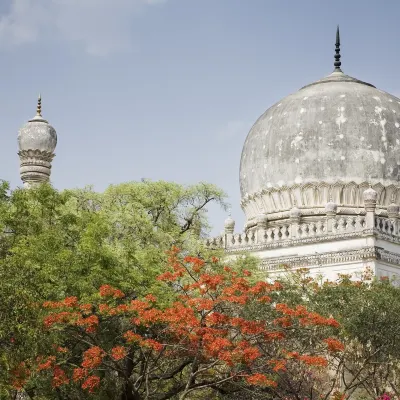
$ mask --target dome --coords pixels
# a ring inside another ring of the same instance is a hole
[[[267,110],[257,121],[251,129],[243,147],[240,170],[241,196],[254,193],[268,187],[305,183],[309,181],[328,180],[335,180],[339,177],[348,181],[364,181],[370,179],[389,181],[397,181],[400,161],[400,99],[363,82],[359,81],[340,72],[335,72],[326,78],[305,87],[282,100]]]
[[[37,115],[33,118],[20,129],[18,135],[18,141],[19,151],[38,150],[36,151],[53,153],[57,144],[57,136],[56,131],[41,115],[41,99],[39,96],[37,112]]]
[[[240,166],[240,186],[242,198],[242,206],[248,218],[254,218],[260,207],[266,208],[271,213],[290,209],[293,205],[293,197],[300,208],[320,206],[324,207],[331,196],[337,205],[361,206],[362,202],[362,192],[371,184],[384,186],[397,185],[400,162],[400,99],[376,88],[370,84],[344,74],[340,68],[337,42],[337,52],[334,72],[325,78],[305,86],[295,93],[286,97],[268,109],[256,122],[251,129],[245,141],[242,152]],[[352,194],[343,187],[350,183],[354,189]],[[389,204],[389,195],[382,194],[381,200]],[[292,189],[298,187],[302,187],[302,193],[295,194]],[[307,185],[313,188],[304,196]],[[380,196],[383,189],[378,189]],[[335,188],[340,184],[343,188]]]
[[[225,231],[227,233],[233,233],[234,231],[235,226],[235,222],[232,218],[230,214],[227,219],[226,219],[224,223]]]

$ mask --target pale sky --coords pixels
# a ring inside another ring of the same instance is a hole
[[[268,107],[303,86],[332,72],[336,24],[340,24],[342,44],[342,71],[395,95],[400,96],[400,0],[123,0],[0,0],[0,85],[1,135],[0,178],[10,181],[13,188],[20,185],[16,139],[19,127],[34,115],[38,93],[43,95],[43,115],[58,131],[58,145],[53,163],[52,182],[59,189],[94,185],[96,190],[103,190],[110,184],[146,178],[190,184],[200,181],[215,183],[227,192],[238,231],[243,227],[244,217],[239,205],[240,197],[238,176],[241,149],[250,127]],[[222,230],[226,213],[212,208],[210,215],[214,235]]]

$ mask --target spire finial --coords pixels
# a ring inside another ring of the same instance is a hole
[[[38,116],[42,116],[41,113],[41,95],[40,93],[38,97],[37,108],[37,114]]]
[[[335,57],[334,68],[335,66],[335,71],[342,72],[340,66],[341,68],[341,64],[340,57],[341,59],[340,50],[340,38],[339,25],[337,26],[336,35],[335,53],[334,59]]]

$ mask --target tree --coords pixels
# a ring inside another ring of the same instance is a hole
[[[274,301],[284,289],[279,282],[251,281],[250,272],[245,270],[240,272],[223,265],[214,257],[208,262],[196,257],[182,256],[176,247],[169,252],[167,269],[157,278],[166,292],[172,293],[173,300],[167,305],[150,293],[141,298],[133,298],[109,285],[101,286],[98,301],[83,303],[73,296],[57,302],[46,302],[43,306],[48,313],[44,320],[48,335],[55,341],[39,359],[27,360],[15,370],[14,387],[23,387],[34,396],[50,396],[55,392],[60,399],[86,399],[89,393],[98,399],[124,399],[128,400],[197,399],[207,396],[222,397],[240,392],[243,399],[246,393],[262,394],[263,398],[282,398],[289,394],[284,377],[288,374],[309,373],[309,398],[315,398],[320,394],[312,376],[331,364],[331,355],[343,350],[343,345],[332,336],[339,325],[335,320],[310,311],[302,306],[292,307]],[[256,307],[264,318],[248,318]],[[297,391],[290,389],[295,396],[303,396],[304,390]]]
[[[289,302],[306,304],[311,309],[320,313],[330,313],[341,325],[338,336],[345,345],[346,350],[337,354],[335,373],[342,394],[349,398],[357,398],[361,396],[374,399],[391,392],[393,398],[400,398],[400,343],[397,338],[400,337],[400,326],[398,322],[398,316],[400,312],[400,289],[396,282],[385,279],[375,279],[370,268],[366,268],[362,276],[340,275],[336,282],[326,281],[310,278],[306,269],[298,271],[288,275],[285,283],[288,289],[284,294]]]
[[[175,245],[195,254],[207,253],[201,240],[208,227],[206,217],[207,206],[213,203],[225,207],[223,192],[212,185],[201,183],[190,187],[173,183],[144,181],[111,186],[103,193],[97,193],[90,189],[58,191],[46,184],[27,190],[18,189],[11,192],[5,182],[0,189],[0,228],[3,232],[0,243],[0,386],[8,397],[8,372],[28,353],[36,354],[41,345],[46,346],[41,335],[40,315],[41,311],[38,307],[45,300],[57,301],[68,296],[77,296],[88,301],[96,296],[99,287],[106,283],[126,292],[130,296],[138,296],[150,290],[161,298],[165,295],[156,279],[166,258],[165,251]]]

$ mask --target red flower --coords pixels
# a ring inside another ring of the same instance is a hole
[[[265,375],[261,374],[257,373],[259,374],[254,374],[246,378],[247,382],[254,385],[267,386],[274,387],[278,386],[276,382],[272,380],[267,378]]]
[[[307,364],[307,365],[314,366],[324,367],[328,365],[328,364],[327,360],[323,357],[318,356],[302,355],[300,356],[299,357],[299,361],[300,360]]]
[[[102,359],[105,355],[105,353],[100,347],[96,346],[94,346],[84,352],[83,357],[82,367],[86,368],[90,368],[92,369],[97,367],[102,364]]]
[[[75,307],[77,305],[78,301],[77,302],[77,297],[68,297],[63,300],[63,304],[67,307]]]
[[[84,368],[75,368],[73,372],[73,380],[76,382],[80,381],[87,377],[88,373],[88,371]]]
[[[100,378],[97,376],[90,376],[84,381],[81,387],[82,387],[82,389],[88,390],[89,393],[94,393],[96,388],[100,385]]]
[[[99,290],[100,296],[104,297],[108,297],[121,298],[125,296],[125,295],[121,290],[113,288],[111,285],[102,285]]]
[[[111,357],[116,361],[123,359],[125,356],[126,358],[127,352],[128,352],[126,348],[122,346],[115,346],[111,351]]]
[[[38,364],[37,369],[39,371],[46,370],[52,368],[53,365],[56,359],[54,356],[49,356],[46,361],[42,363]]]
[[[55,366],[53,370],[53,375],[52,386],[55,388],[65,384],[69,384],[69,380],[64,370],[62,370],[59,366]]]
[[[143,339],[140,335],[136,334],[132,331],[127,331],[123,336],[126,340],[128,343],[139,342]]]
[[[328,350],[332,352],[340,352],[344,350],[345,348],[344,344],[341,342],[333,338],[328,338],[323,341],[328,345]]]

